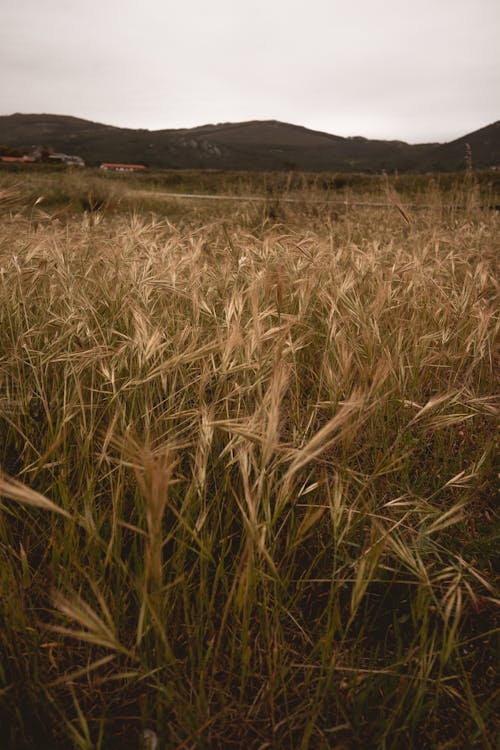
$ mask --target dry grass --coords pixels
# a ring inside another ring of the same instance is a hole
[[[140,730],[153,727],[163,748],[493,748],[495,732],[494,650],[496,631],[494,465],[498,352],[497,214],[480,210],[471,198],[467,211],[443,212],[444,195],[427,211],[398,210],[333,213],[321,207],[284,209],[272,221],[256,206],[207,208],[178,218],[99,213],[67,218],[24,209],[12,186],[6,192],[0,239],[0,613],[0,717],[2,735],[12,748],[138,748]]]

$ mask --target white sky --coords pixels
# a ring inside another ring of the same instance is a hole
[[[451,140],[500,118],[500,3],[496,0],[347,0],[209,0],[1,0],[0,25],[0,115],[16,112],[69,114],[115,125],[159,129],[255,119],[277,119],[341,135],[404,139],[413,142]]]

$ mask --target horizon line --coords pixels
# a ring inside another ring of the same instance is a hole
[[[328,136],[346,139],[359,139],[376,141],[405,143],[409,145],[443,145],[473,134],[487,127],[497,124],[500,120],[495,120],[465,133],[448,141],[435,141],[431,140],[414,142],[410,142],[398,137],[385,138],[364,136],[359,134],[344,136],[324,130],[319,130],[305,125],[272,118],[243,120],[237,121],[206,122],[198,125],[178,127],[167,127],[153,128],[118,125],[91,119],[77,115],[48,112],[12,112],[8,114],[0,114],[1,117],[28,116],[70,118],[121,130],[142,131],[154,133],[169,131],[187,131],[209,127],[237,126],[254,123],[273,123],[302,129]]]

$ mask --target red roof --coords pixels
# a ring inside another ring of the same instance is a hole
[[[0,161],[7,163],[35,163],[35,158],[25,155],[21,157],[11,156],[0,156]]]

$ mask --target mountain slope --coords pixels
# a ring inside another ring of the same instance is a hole
[[[482,168],[500,165],[500,120],[448,143],[439,146],[432,150],[422,162],[422,167],[431,170],[445,170],[452,171],[464,169],[466,162],[468,148],[470,148],[471,163],[474,168]]]
[[[90,165],[106,161],[125,161],[166,168],[194,168],[271,170],[296,168],[307,171],[365,171],[386,169],[412,170],[436,168],[441,170],[464,168],[465,142],[471,142],[473,161],[478,160],[477,166],[487,166],[498,163],[500,136],[497,122],[450,144],[427,144],[411,145],[401,141],[372,140],[359,137],[346,138],[276,121],[253,121],[237,123],[210,124],[188,129],[149,130],[121,128],[72,117],[46,114],[16,114],[0,117],[0,144],[30,150],[33,146],[46,145],[56,150],[79,155]]]

